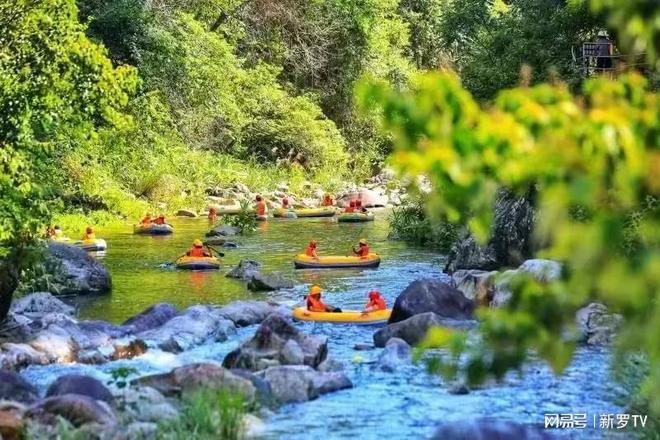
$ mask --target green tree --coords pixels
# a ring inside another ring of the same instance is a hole
[[[382,107],[384,126],[394,134],[397,146],[393,160],[408,174],[426,173],[433,182],[435,200],[448,220],[467,227],[483,242],[488,238],[495,189],[505,186],[521,194],[533,184],[538,190],[538,221],[535,233],[542,248],[539,255],[561,261],[564,267],[561,280],[546,285],[524,275],[512,282],[512,300],[504,308],[479,310],[481,341],[468,345],[465,333],[438,330],[431,332],[425,346],[448,346],[452,355],[466,354],[462,369],[453,357],[440,361],[441,370],[452,375],[461,370],[471,382],[480,383],[489,376],[501,379],[509,369],[522,367],[531,348],[558,372],[563,370],[570,360],[575,345],[562,337],[573,332],[575,311],[590,301],[601,301],[626,318],[616,342],[617,354],[642,353],[649,363],[649,373],[641,388],[653,414],[660,415],[660,240],[660,211],[656,202],[660,196],[660,96],[648,90],[646,79],[632,72],[615,80],[596,78],[586,82],[579,97],[572,96],[565,84],[546,84],[501,91],[491,106],[482,109],[453,73],[434,73],[420,77],[412,91],[400,93],[383,84],[366,85],[362,95],[366,106],[374,100]],[[652,22],[660,6],[637,1],[632,11],[622,5],[636,18],[643,11],[648,20],[628,29],[628,21],[621,21],[622,31],[633,30],[632,38],[655,33]],[[637,243],[634,254],[627,252],[630,218],[635,218]],[[575,216],[577,208],[586,215]]]
[[[136,85],[136,77],[132,68],[113,68],[103,48],[87,39],[84,28],[77,22],[77,9],[73,0],[2,0],[0,4],[0,290],[0,319],[5,317],[26,256],[26,249],[34,240],[40,229],[49,219],[51,197],[48,180],[49,170],[56,168],[60,150],[67,145],[66,139],[73,137],[82,139],[92,136],[96,127],[105,124],[122,124],[121,107],[127,103],[129,95]]]

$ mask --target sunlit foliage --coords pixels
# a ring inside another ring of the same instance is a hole
[[[468,356],[463,372],[472,383],[480,383],[490,376],[501,378],[510,368],[520,368],[532,348],[558,372],[567,366],[574,348],[570,334],[575,330],[574,313],[589,301],[602,301],[626,318],[617,340],[618,353],[642,352],[652,367],[642,389],[656,415],[660,413],[660,210],[648,209],[649,201],[660,197],[660,96],[647,90],[645,78],[632,72],[616,80],[597,78],[585,82],[582,96],[573,97],[565,85],[545,85],[501,91],[491,106],[481,108],[452,73],[434,73],[421,76],[412,91],[401,93],[379,83],[366,86],[362,93],[365,106],[374,101],[383,109],[383,126],[393,133],[398,146],[393,159],[406,174],[427,174],[437,190],[433,195],[444,216],[455,223],[467,225],[482,242],[488,238],[495,191],[500,186],[522,193],[532,185],[539,191],[536,238],[543,247],[538,255],[562,261],[564,268],[561,280],[547,285],[525,276],[512,281],[513,298],[505,308],[479,311],[482,339],[477,344],[466,344],[463,333],[437,332],[430,345],[444,345]],[[631,216],[644,212],[636,218],[638,246],[633,256],[624,251],[629,238],[626,232]],[[451,358],[445,358],[444,370],[450,374],[458,371]],[[586,215],[573,215],[577,207]]]

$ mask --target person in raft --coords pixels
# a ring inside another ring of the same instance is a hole
[[[326,207],[330,207],[334,205],[334,201],[332,195],[329,193],[325,193],[322,200],[321,205],[321,206]]]
[[[193,257],[211,257],[212,255],[204,250],[202,241],[198,239],[193,240],[193,245],[191,249],[186,252],[186,256]]]
[[[362,258],[367,258],[369,255],[370,251],[368,245],[367,240],[363,238],[364,239],[360,239],[358,244],[358,248],[353,247],[353,250],[354,254]]]
[[[211,207],[209,210],[208,215],[208,220],[211,221],[216,221],[218,217],[217,213],[217,209],[215,207]]]
[[[163,214],[159,214],[157,218],[155,219],[153,223],[157,225],[162,225],[166,224],[166,220],[164,215]]]
[[[289,199],[286,197],[285,196],[282,200],[281,205],[282,203],[282,209],[288,209],[286,210],[292,209],[291,205],[289,203]]]
[[[368,293],[368,301],[365,306],[364,313],[381,310],[385,310],[387,308],[386,303],[380,292],[376,290],[373,290]]]
[[[306,306],[308,311],[315,312],[328,312],[339,313],[343,311],[339,308],[338,308],[325,304],[321,299],[322,291],[321,287],[317,285],[313,285],[310,289],[309,293],[306,297]]]
[[[349,203],[348,207],[345,208],[344,212],[347,213],[354,213],[355,211],[355,201],[353,200],[352,199]]]
[[[153,221],[152,215],[151,213],[147,213],[140,223],[144,226],[149,226]]]
[[[364,213],[368,212],[366,208],[362,206],[362,203],[361,199],[357,199],[355,202],[355,212],[360,212]]]
[[[82,240],[94,240],[96,237],[93,229],[91,226],[87,226],[85,232],[82,237]]]
[[[266,217],[267,215],[268,209],[266,204],[261,195],[257,195],[256,198],[256,213],[257,217]]]
[[[308,247],[306,249],[305,254],[310,257],[317,259],[319,258],[317,250],[317,241],[312,239],[309,243]]]

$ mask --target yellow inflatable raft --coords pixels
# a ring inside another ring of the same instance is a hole
[[[219,259],[215,257],[198,257],[182,256],[176,260],[175,264],[178,269],[195,270],[201,270],[220,269],[221,263]]]
[[[317,258],[310,257],[305,254],[298,254],[294,259],[295,268],[299,269],[320,268],[375,268],[379,266],[380,262],[379,254],[371,253],[366,257],[364,258],[356,256],[321,256]]]
[[[292,315],[296,320],[307,321],[322,322],[348,324],[361,325],[369,325],[386,323],[390,317],[391,309],[382,310],[365,313],[361,311],[347,310],[335,313],[325,312],[312,312],[307,310],[306,307],[300,307],[293,310]]]
[[[312,208],[294,209],[292,210],[281,208],[273,210],[273,217],[287,217],[289,213],[293,211],[298,218],[321,217],[330,217],[334,216],[336,212],[334,207],[322,207],[318,208]]]
[[[363,222],[374,221],[375,217],[373,213],[340,213],[337,218],[337,222]]]
[[[81,248],[86,251],[90,252],[94,252],[105,251],[107,248],[107,242],[103,239],[92,239],[88,240],[76,241],[73,245]]]

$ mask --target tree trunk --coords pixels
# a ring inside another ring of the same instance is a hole
[[[9,311],[14,291],[18,285],[18,268],[16,264],[16,255],[13,251],[7,258],[8,259],[0,260],[0,323],[4,321]]]

